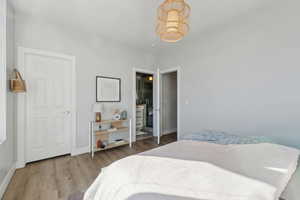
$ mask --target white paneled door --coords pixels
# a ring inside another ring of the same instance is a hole
[[[72,72],[74,64],[72,60],[58,56],[35,52],[36,53],[27,53],[23,54],[23,68],[27,85],[27,92],[25,95],[25,140],[25,156],[26,162],[30,162],[71,153],[71,147],[72,141],[71,137],[72,131],[72,119],[74,114],[74,106],[72,97],[73,87]]]

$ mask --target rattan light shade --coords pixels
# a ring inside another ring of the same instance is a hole
[[[191,10],[189,5],[183,0],[165,0],[160,6],[158,10],[158,22],[156,30],[157,33],[161,39],[162,40],[168,42],[176,42],[180,40],[188,33],[189,29],[188,20],[190,13]]]

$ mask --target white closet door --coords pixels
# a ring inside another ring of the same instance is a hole
[[[72,111],[72,61],[58,57],[41,54],[24,54],[24,68],[26,76],[27,90],[25,99],[26,109],[26,129],[25,133],[26,157],[26,162],[30,162],[66,154],[71,152],[72,115],[76,114]]]

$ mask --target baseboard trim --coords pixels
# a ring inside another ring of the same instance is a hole
[[[177,128],[173,128],[175,129],[165,130],[163,133],[163,135],[166,135],[177,132]]]
[[[3,181],[0,186],[0,199],[2,199],[5,192],[13,176],[16,169],[16,163],[14,163],[6,175]]]
[[[72,150],[71,156],[75,156],[87,153],[90,151],[88,146],[86,147],[76,148],[73,152]]]
[[[24,163],[26,162],[18,161],[16,163],[16,169],[20,169],[25,167],[26,164]]]

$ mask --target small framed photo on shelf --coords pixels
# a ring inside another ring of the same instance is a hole
[[[119,78],[106,77],[102,76],[97,76],[96,79],[96,102],[121,102],[121,79]]]

